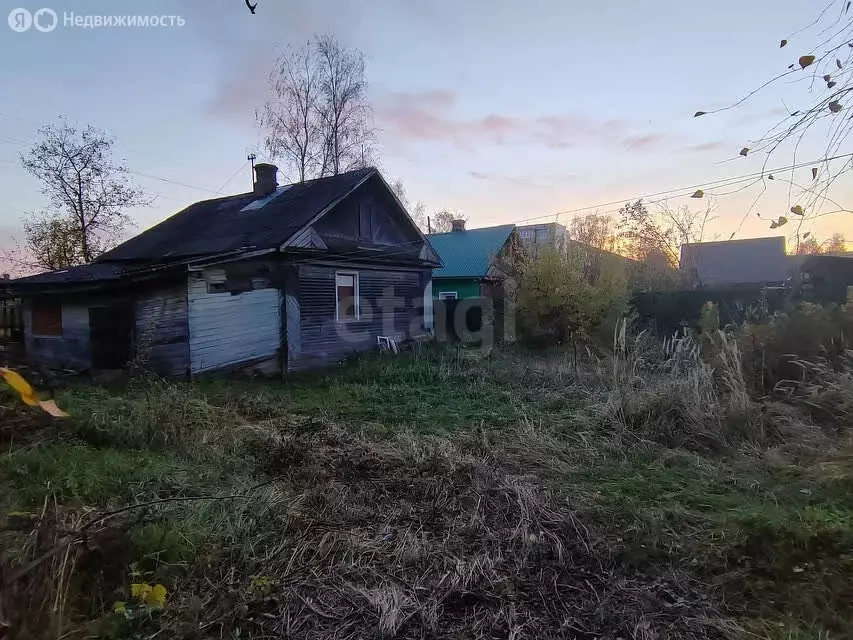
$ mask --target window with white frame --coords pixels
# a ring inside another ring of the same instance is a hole
[[[456,300],[458,296],[456,291],[443,291],[438,294],[439,300]]]
[[[336,321],[359,320],[359,281],[357,272],[337,272],[335,277],[336,281]]]
[[[535,241],[538,243],[543,243],[548,242],[549,238],[549,230],[546,228],[537,228],[535,231]]]
[[[534,238],[534,230],[532,229],[521,229],[520,232],[520,236],[522,239],[531,240]]]

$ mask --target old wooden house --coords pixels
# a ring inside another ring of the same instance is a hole
[[[22,300],[27,357],[46,366],[85,370],[122,368],[131,363],[171,377],[241,367],[256,367],[266,372],[286,372],[334,363],[351,351],[375,348],[378,335],[402,340],[422,333],[432,324],[431,271],[442,263],[378,171],[372,167],[296,184],[278,186],[276,166],[257,164],[253,192],[197,202],[110,251],[91,264],[14,280],[9,285]]]

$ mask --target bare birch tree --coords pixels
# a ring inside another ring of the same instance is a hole
[[[463,215],[458,210],[442,209],[434,212],[431,217],[430,224],[433,233],[442,233],[452,231],[452,222],[457,219],[467,221],[467,217]]]
[[[106,133],[91,126],[80,129],[63,120],[39,129],[40,140],[21,160],[23,167],[42,183],[42,190],[53,210],[24,222],[26,247],[37,265],[53,270],[90,262],[116,243],[130,223],[126,208],[150,204],[150,200],[140,188],[133,184],[123,163],[115,158],[113,152],[114,139]]]
[[[333,37],[326,35],[317,39],[316,48],[322,69],[321,92],[319,104],[323,126],[324,148],[322,175],[333,175],[364,165],[372,144],[373,132],[371,124],[372,111],[366,97],[365,67],[363,54],[359,51],[342,48]]]
[[[318,36],[301,47],[288,49],[278,60],[270,76],[270,98],[257,115],[259,124],[266,130],[265,147],[274,160],[282,162],[284,170],[300,181],[330,175],[365,166],[371,158],[373,143],[372,111],[366,95],[365,65],[363,55],[359,50],[343,48],[332,36]]]
[[[260,124],[268,130],[264,145],[271,157],[284,161],[286,170],[292,171],[299,183],[314,176],[320,163],[321,139],[321,124],[317,107],[318,94],[320,90],[320,70],[310,42],[300,47],[290,47],[277,61],[269,79],[272,96],[257,115]]]
[[[418,201],[412,205],[405,187],[401,179],[397,178],[389,184],[390,187],[407,211],[414,222],[423,232],[427,232],[426,213],[426,207],[424,202]]]

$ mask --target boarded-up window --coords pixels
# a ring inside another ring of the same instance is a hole
[[[338,272],[336,275],[336,318],[338,321],[355,320],[359,319],[358,284],[358,274],[353,272],[347,273]]]
[[[57,336],[62,335],[62,309],[60,304],[47,301],[35,301],[32,306],[32,334],[39,335]]]

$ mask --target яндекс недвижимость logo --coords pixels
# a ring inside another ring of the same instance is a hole
[[[11,10],[8,17],[9,27],[14,31],[20,33],[27,31],[32,27],[41,32],[48,32],[52,31],[57,27],[59,18],[56,12],[49,8],[42,8],[32,13],[28,10],[23,8],[19,8]]]

